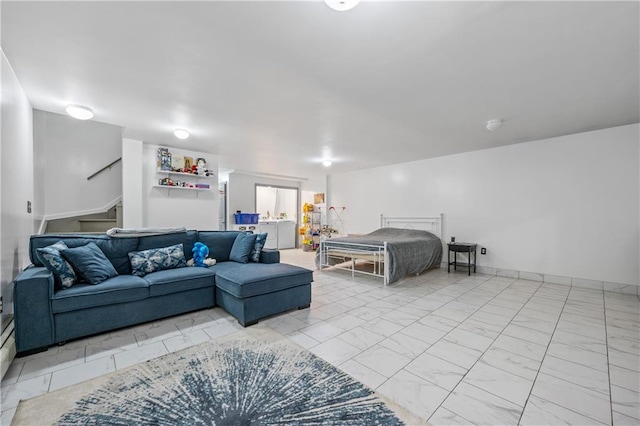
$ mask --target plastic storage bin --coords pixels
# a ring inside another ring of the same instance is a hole
[[[259,213],[235,213],[234,215],[236,224],[257,224],[259,219]]]

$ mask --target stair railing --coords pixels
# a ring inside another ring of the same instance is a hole
[[[122,161],[122,157],[120,157],[102,168],[93,174],[88,177],[87,180],[90,180],[99,174],[108,169],[112,169],[110,168],[119,162]]]

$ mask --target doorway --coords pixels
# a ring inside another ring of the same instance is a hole
[[[266,226],[265,221],[272,222],[270,226],[277,225],[276,237],[277,242],[277,248],[292,248],[297,246],[298,213],[299,207],[299,189],[295,187],[289,187],[273,185],[255,184],[255,202],[256,207],[255,211],[258,213],[262,223]]]
[[[292,220],[297,223],[298,207],[298,188],[256,184],[256,212],[260,214],[260,219],[287,219]]]

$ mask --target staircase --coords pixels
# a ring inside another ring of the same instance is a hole
[[[73,186],[78,192],[87,191],[96,192],[99,196],[91,198],[91,203],[83,202],[74,203],[73,200],[63,206],[55,206],[53,210],[59,210],[50,214],[45,211],[37,231],[38,234],[69,233],[83,233],[102,234],[112,228],[121,228],[123,223],[122,212],[122,197],[121,193],[114,199],[108,200],[103,206],[89,206],[88,204],[99,202],[100,198],[105,198],[109,194],[113,194],[117,187],[121,185],[122,174],[120,165],[122,158],[120,157],[93,173],[84,180],[78,181],[75,175],[69,177],[77,180]],[[101,179],[93,180],[101,174]],[[67,209],[67,211],[58,211]]]
[[[117,227],[117,221],[114,219],[105,218],[107,219],[95,218],[89,219],[79,219],[78,221],[80,224],[80,232],[85,233],[103,233],[112,228]]]
[[[122,205],[120,201],[113,207],[103,213],[99,213],[53,220],[48,222],[44,233],[86,233],[101,234],[114,227],[122,227]]]

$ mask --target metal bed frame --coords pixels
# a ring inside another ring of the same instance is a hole
[[[386,240],[382,245],[372,244],[351,243],[342,241],[337,242],[330,239],[320,240],[319,255],[319,270],[329,267],[351,271],[352,277],[357,273],[379,277],[383,278],[384,286],[389,285],[389,256]],[[380,218],[380,226],[408,229],[425,230],[431,232],[442,239],[442,225],[443,213],[435,217],[386,217],[381,213]],[[373,272],[356,269],[357,262],[373,264]]]

